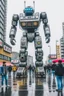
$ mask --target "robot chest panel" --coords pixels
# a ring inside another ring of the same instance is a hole
[[[38,19],[40,18],[36,18],[33,16],[25,16],[21,18],[20,18],[19,22],[21,27],[24,29],[28,29],[33,28],[35,29],[38,28],[40,20]]]

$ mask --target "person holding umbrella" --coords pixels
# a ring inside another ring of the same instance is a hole
[[[58,65],[56,66],[55,73],[57,81],[57,85],[58,89],[55,91],[60,91],[61,92],[63,88],[62,81],[62,79],[64,71],[63,69],[64,69],[62,65],[62,60],[58,60]]]

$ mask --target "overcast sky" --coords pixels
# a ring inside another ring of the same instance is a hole
[[[40,34],[42,38],[42,42],[43,48],[42,48],[44,52],[44,61],[46,60],[49,53],[49,49],[48,45],[52,46],[51,47],[51,53],[54,54],[56,53],[56,45],[55,47],[56,43],[56,40],[59,40],[62,36],[62,23],[64,20],[64,0],[35,0],[35,12],[40,12],[38,13],[42,12],[46,12],[48,17],[48,24],[50,25],[51,35],[51,40],[49,44],[46,44],[45,39],[43,27],[43,26],[41,23],[39,30],[37,30]],[[18,14],[19,15],[21,13],[23,13],[24,5],[24,0],[6,0],[8,1],[7,4],[8,4],[7,7],[7,29],[6,38],[6,42],[12,46],[12,50],[15,51],[19,52],[20,48],[20,40],[22,36],[23,32],[24,31],[20,29],[19,26],[18,24],[16,38],[15,38],[16,40],[16,45],[14,46],[13,47],[10,43],[9,34],[11,26],[12,15],[14,14]],[[35,55],[34,43],[29,43],[28,46],[28,51],[29,51],[28,53],[34,57],[35,57],[34,53]],[[26,0],[26,6],[28,5],[33,6],[33,0]]]

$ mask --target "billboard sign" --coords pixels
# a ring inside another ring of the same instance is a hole
[[[60,54],[60,45],[56,45],[56,49],[57,59],[61,57]]]
[[[49,54],[48,58],[51,59],[56,59],[56,54]]]

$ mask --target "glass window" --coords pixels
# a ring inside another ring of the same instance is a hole
[[[6,60],[9,58],[7,56],[3,56],[3,59]]]
[[[0,59],[3,59],[3,55],[1,53],[0,55]]]
[[[0,32],[0,37],[3,41],[3,36]]]
[[[0,28],[0,33],[4,34],[3,33],[3,29],[1,28]]]
[[[11,61],[11,59],[12,58],[8,57],[8,61]]]

